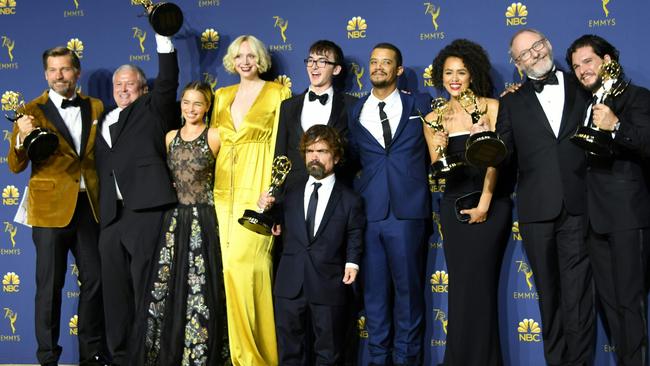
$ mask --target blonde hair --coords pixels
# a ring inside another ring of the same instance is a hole
[[[223,59],[223,65],[226,71],[232,74],[236,73],[234,62],[235,58],[239,52],[240,47],[243,42],[247,41],[256,58],[256,64],[259,75],[269,70],[271,66],[271,59],[265,45],[257,38],[251,35],[241,35],[234,40],[227,48],[227,52]]]

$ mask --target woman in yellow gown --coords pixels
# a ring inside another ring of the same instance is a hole
[[[263,43],[253,36],[248,35],[238,37],[231,43],[223,60],[224,67],[228,72],[239,74],[241,83],[216,90],[212,120],[213,126],[218,128],[222,146],[216,161],[214,195],[215,207],[218,219],[222,252],[231,358],[234,365],[249,366],[274,366],[278,364],[272,295],[272,258],[273,238],[255,233],[246,229],[237,222],[246,209],[256,209],[257,200],[261,192],[268,189],[275,144],[280,106],[281,102],[290,96],[290,90],[281,84],[263,81],[259,76],[270,68],[271,60]]]

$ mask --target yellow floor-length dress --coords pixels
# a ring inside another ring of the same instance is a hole
[[[247,230],[237,222],[246,209],[256,209],[259,195],[269,187],[281,101],[291,96],[290,90],[279,83],[266,82],[237,130],[235,129],[230,110],[239,86],[235,85],[218,89],[215,94],[212,126],[218,128],[221,141],[221,147],[216,161],[214,195],[215,207],[218,219],[222,253],[231,357],[234,365],[247,366],[276,366],[278,362],[272,294],[272,255],[273,239]]]

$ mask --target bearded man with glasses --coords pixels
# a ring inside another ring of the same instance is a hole
[[[517,91],[506,94],[500,100],[496,131],[507,145],[509,154],[501,169],[514,168],[518,172],[517,201],[519,224],[525,250],[533,272],[539,299],[546,362],[550,365],[588,365],[593,359],[595,332],[592,279],[585,241],[586,227],[585,152],[569,140],[582,120],[588,97],[572,75],[556,69],[553,59],[552,45],[542,33],[533,29],[522,29],[511,38],[510,55],[517,68],[528,77]]]

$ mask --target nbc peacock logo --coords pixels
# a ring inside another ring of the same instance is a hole
[[[215,50],[218,48],[218,44],[220,37],[218,32],[212,28],[207,28],[202,32],[200,39],[201,44],[201,48],[205,50]]]
[[[286,87],[290,90],[291,90],[292,84],[291,78],[289,76],[285,75],[280,75],[274,79],[275,82],[280,84]]]
[[[0,15],[12,15],[16,14],[16,1],[14,0],[0,0]]]
[[[0,100],[1,107],[3,111],[12,111],[19,107],[21,103],[21,97],[20,93],[14,91],[8,90],[3,93]]]
[[[516,2],[518,3],[513,3],[507,7],[505,14],[506,20],[506,26],[513,26],[526,25],[527,21],[528,11],[526,6],[520,2]]]
[[[68,324],[69,328],[69,334],[72,335],[78,335],[78,315],[75,314],[75,315],[71,317]]]
[[[10,293],[16,293],[20,291],[20,279],[19,275],[14,272],[7,272],[3,277],[2,282],[3,288],[3,292]]]
[[[359,16],[355,16],[348,21],[346,29],[347,29],[347,39],[353,39],[366,38],[366,34],[367,26],[366,20]]]
[[[357,321],[357,325],[359,333],[359,338],[368,338],[368,332],[366,326],[366,320],[365,316],[360,316]]]
[[[425,87],[433,87],[434,85],[432,79],[432,68],[433,68],[432,64],[430,64],[424,69],[423,76],[423,82]]]
[[[517,330],[518,334],[518,338],[520,342],[541,342],[541,330],[540,326],[538,322],[531,318],[532,319],[524,319],[518,323]]]
[[[431,287],[432,292],[437,293],[447,293],[448,291],[449,275],[444,271],[437,271],[432,274],[430,279]]]
[[[8,205],[18,205],[19,201],[20,194],[18,188],[13,185],[8,185],[3,189],[2,194],[2,199],[3,205],[7,206]]]
[[[75,53],[79,59],[83,58],[84,45],[82,41],[77,38],[71,38],[67,43],[67,48]]]

